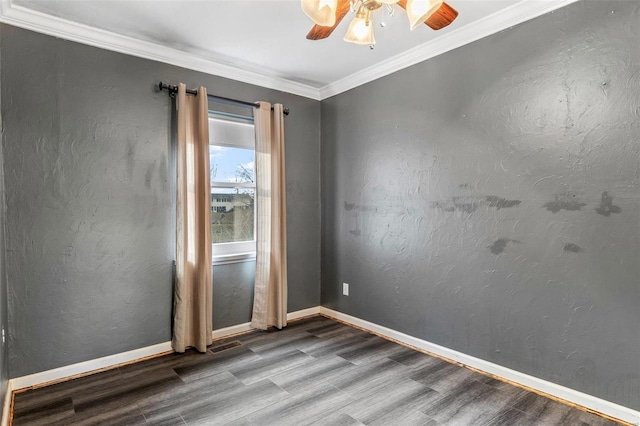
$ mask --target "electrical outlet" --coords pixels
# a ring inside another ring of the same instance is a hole
[[[348,296],[349,296],[349,284],[347,283],[343,283],[343,295]]]

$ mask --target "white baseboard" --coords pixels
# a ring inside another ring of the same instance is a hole
[[[212,337],[214,340],[219,339],[233,335],[246,332],[253,330],[249,322],[240,324],[212,331]],[[295,320],[319,314],[320,312],[320,306],[309,308],[297,311],[291,312],[287,314],[287,321],[295,321]]]
[[[0,426],[8,426],[10,422],[11,414],[10,412],[11,408],[11,404],[13,391],[12,382],[8,379],[7,386],[3,405],[2,414],[2,418],[0,422]]]
[[[8,382],[12,390],[18,390],[53,382],[64,380],[73,377],[109,368],[125,363],[133,362],[151,356],[155,356],[172,351],[171,342],[162,343],[126,352],[112,355],[75,364],[12,379]],[[240,333],[251,331],[250,323],[245,323],[212,331],[213,339],[218,339]],[[320,306],[310,308],[293,312],[287,314],[287,320],[291,321],[305,317],[320,314]]]
[[[91,360],[33,374],[16,378],[10,380],[14,391],[61,380],[122,364],[172,351],[171,342],[166,342],[158,344]]]
[[[227,337],[233,335],[248,332],[252,330],[249,322],[244,323],[216,330],[213,330],[212,335],[212,339],[215,340]]]
[[[636,425],[640,424],[640,412],[551,382],[516,371],[421,339],[393,330],[389,328],[324,307],[320,307],[320,314],[350,324],[382,336],[414,347],[439,356],[504,379],[603,414]]]
[[[293,321],[307,317],[308,317],[320,314],[321,307],[320,306],[316,306],[314,307],[305,309],[289,313],[288,312],[287,319],[289,321]]]
[[[362,328],[385,337],[420,349],[487,373],[586,408],[635,425],[640,425],[640,412],[587,394],[498,365],[388,328],[383,326],[326,308],[319,306],[289,313],[286,318],[290,321],[319,314]],[[13,391],[62,380],[131,362],[172,351],[170,341],[160,344],[58,368],[13,379],[8,381],[1,426],[8,425],[11,397]],[[214,339],[218,339],[252,330],[249,322],[235,326],[214,330],[212,334]]]

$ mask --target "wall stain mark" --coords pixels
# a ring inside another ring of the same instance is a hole
[[[498,255],[504,252],[505,249],[508,243],[515,243],[519,244],[522,243],[518,240],[504,238],[500,238],[494,242],[490,245],[488,247],[493,254]]]
[[[490,207],[499,210],[503,208],[510,208],[518,206],[522,202],[519,200],[511,200],[493,195],[489,195],[485,196],[457,196],[445,201],[436,201],[431,203],[431,207],[440,209],[447,212],[452,212],[459,211],[470,214],[474,212],[482,206]]]
[[[361,235],[361,231],[358,229],[349,231],[351,234],[357,237],[359,237]]]
[[[163,192],[167,192],[169,183],[168,180],[168,169],[167,158],[166,154],[163,153],[162,157],[161,157],[159,169],[160,181],[162,189]]]
[[[133,177],[135,166],[135,146],[133,142],[127,142],[127,152],[125,156],[127,175],[130,181]]]
[[[542,206],[553,213],[557,213],[562,210],[573,211],[578,211],[587,204],[575,200],[575,194],[556,194],[554,197],[554,201],[547,202]]]
[[[152,188],[151,187],[151,182],[156,165],[156,164],[155,160],[154,163],[150,165],[147,169],[145,173],[145,187],[148,189]]]
[[[568,243],[564,245],[563,249],[565,252],[569,252],[578,253],[583,251],[583,249],[579,246],[573,243]]]
[[[352,211],[361,212],[378,212],[378,207],[371,206],[369,205],[365,205],[354,203],[347,203],[345,200],[344,205],[344,210],[348,212]]]
[[[450,199],[451,200],[441,201],[436,201],[431,203],[431,208],[438,208],[444,211],[449,212],[461,211],[470,214],[476,211],[481,204],[481,200],[476,197],[461,197],[457,196]]]
[[[609,196],[607,191],[602,193],[601,198],[600,205],[594,209],[599,214],[607,217],[611,215],[611,213],[620,213],[622,208],[612,203],[613,197]]]
[[[509,200],[501,197],[493,196],[486,196],[485,199],[490,207],[494,207],[499,210],[502,208],[511,208],[521,204],[521,200]]]

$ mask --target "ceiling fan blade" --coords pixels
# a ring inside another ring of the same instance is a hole
[[[459,12],[445,2],[443,2],[439,9],[425,21],[425,24],[434,30],[439,30],[449,25],[456,19]],[[407,0],[400,0],[397,5],[406,10],[406,6]]]
[[[318,40],[323,39],[329,37],[342,20],[350,10],[350,0],[339,0],[338,3],[336,13],[336,21],[334,25],[330,27],[315,25],[312,29],[307,35],[306,38],[310,40]]]
[[[443,28],[449,25],[456,19],[459,12],[445,2],[443,2],[439,9],[430,17],[424,23],[434,30],[438,30]]]

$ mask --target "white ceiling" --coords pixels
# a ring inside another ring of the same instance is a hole
[[[305,36],[314,24],[301,11],[299,0],[84,0],[0,0],[0,20],[11,24],[113,50],[158,60],[318,99],[324,98],[429,58],[563,6],[576,0],[447,0],[459,13],[459,17],[449,27],[436,32],[424,25],[413,31],[409,31],[406,13],[396,5],[394,16],[390,18],[381,8],[373,18],[379,22],[383,17],[386,28],[375,27],[376,44],[375,50],[341,41],[351,16],[346,17],[329,39],[317,41],[306,40]]]

